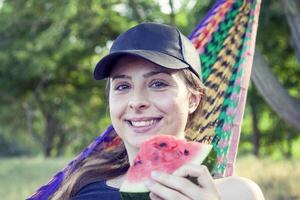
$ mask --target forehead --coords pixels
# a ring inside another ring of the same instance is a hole
[[[146,71],[144,72],[151,71],[161,71],[165,72],[172,73],[176,72],[178,70],[170,69],[166,68],[158,65],[145,59],[139,57],[133,56],[124,56],[120,58],[119,58],[112,67],[111,74],[110,72],[110,77],[121,74],[126,73],[136,72],[141,71]]]

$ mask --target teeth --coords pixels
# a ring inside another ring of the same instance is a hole
[[[147,121],[139,121],[133,122],[135,121],[130,121],[131,125],[135,126],[136,127],[140,127],[153,125],[157,120],[149,120]]]

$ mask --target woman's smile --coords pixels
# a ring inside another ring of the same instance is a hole
[[[178,74],[178,70],[166,69],[144,59],[136,57],[125,56],[119,59],[112,69],[110,77],[110,91],[109,95],[110,115],[116,131],[123,140],[127,149],[138,149],[141,143],[155,135],[173,135],[182,138],[184,137],[185,126],[187,122],[189,106],[189,92],[182,77]]]
[[[137,118],[130,118],[125,120],[129,126],[134,132],[139,133],[148,133],[146,132],[151,131],[154,129],[159,126],[159,122],[161,121],[162,117],[141,117]]]

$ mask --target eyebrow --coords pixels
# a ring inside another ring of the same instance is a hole
[[[155,71],[149,72],[143,75],[143,77],[147,78],[161,73],[166,74],[171,76],[171,73],[169,71],[163,70],[159,70],[161,71]]]
[[[131,79],[131,77],[126,75],[117,75],[115,76],[114,77],[113,75],[112,80],[119,79]]]
[[[171,73],[169,71],[165,70],[161,70],[159,71],[152,71],[147,73],[143,75],[144,78],[148,78],[155,75],[162,73],[166,74],[171,76]],[[112,79],[112,80],[119,79],[130,79],[131,81],[132,77],[131,76],[125,75],[115,75],[117,76],[113,76]]]

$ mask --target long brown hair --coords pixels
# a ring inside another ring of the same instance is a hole
[[[120,175],[125,174],[129,167],[128,157],[123,141],[116,150],[115,148],[113,151],[105,151],[98,153],[93,154],[81,162],[81,166],[78,170],[74,172],[71,177],[64,180],[61,186],[55,194],[50,198],[53,199],[67,200],[72,197],[82,188],[86,185],[93,182],[103,180],[111,179]],[[200,93],[201,97],[201,100],[197,108],[193,113],[188,116],[188,121],[185,128],[186,138],[189,139],[189,134],[194,132],[197,119],[202,113],[202,109],[203,103],[205,99],[205,88],[203,84],[199,78],[193,73],[188,69],[184,69],[179,72],[183,78],[190,92],[195,93]],[[106,88],[109,90],[109,87]]]

